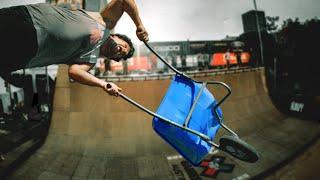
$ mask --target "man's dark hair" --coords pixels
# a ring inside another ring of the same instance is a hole
[[[127,55],[126,55],[121,58],[115,60],[117,60],[124,59],[122,60],[127,60],[127,59],[132,57],[135,51],[135,47],[134,49],[133,44],[130,38],[127,36],[123,34],[113,34],[119,37],[121,39],[127,42],[130,47],[130,50]]]

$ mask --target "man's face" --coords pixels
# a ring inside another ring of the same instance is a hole
[[[101,47],[100,50],[102,55],[106,56],[108,58],[117,61],[128,54],[130,50],[130,47],[128,43],[117,36],[115,35],[110,35],[106,41]]]

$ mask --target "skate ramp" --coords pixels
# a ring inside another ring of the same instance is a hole
[[[175,179],[179,178],[172,165],[175,164],[181,166],[182,159],[169,160],[178,153],[157,136],[152,128],[152,117],[120,98],[110,96],[100,89],[69,82],[66,66],[60,66],[57,78],[54,100],[54,111],[48,136],[43,146],[13,173],[7,178],[12,179]],[[229,161],[235,165],[234,170],[230,173],[219,174],[218,179],[230,179],[245,175],[247,177],[256,177],[280,164],[293,156],[308,144],[319,136],[319,123],[307,121],[287,116],[276,110],[269,97],[265,84],[264,69],[260,68],[233,72],[198,74],[194,79],[205,80],[221,80],[232,87],[232,95],[222,106],[225,122],[229,127],[237,132],[243,140],[254,146],[261,155],[261,159],[255,165],[239,161],[221,152],[217,153],[224,155]],[[149,80],[115,82],[123,89],[123,93],[155,112],[171,80],[165,78],[155,79]],[[226,91],[220,87],[209,88],[216,98],[221,98]],[[191,179],[185,169],[181,168],[184,178]],[[217,137],[227,133],[221,129]],[[201,169],[195,167],[194,170],[200,174]]]

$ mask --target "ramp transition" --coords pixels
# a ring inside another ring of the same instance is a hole
[[[69,82],[66,66],[61,66],[58,73],[54,99],[54,110],[48,136],[43,146],[12,174],[7,179],[86,179],[90,178],[105,179],[175,179],[183,177],[188,180],[197,175],[203,179],[207,178],[201,175],[203,168],[186,168],[183,164],[176,151],[169,146],[152,131],[152,117],[120,98],[112,97],[106,94],[103,90]],[[240,177],[257,177],[293,156],[302,148],[319,136],[319,123],[307,121],[287,116],[278,111],[271,102],[265,83],[263,69],[254,69],[236,73],[214,74],[210,76],[196,77],[202,80],[220,80],[230,85],[233,91],[232,95],[222,106],[225,122],[230,127],[238,133],[240,137],[256,148],[260,152],[261,158],[257,163],[251,164],[239,161],[221,152],[213,152],[226,158],[225,162],[234,165],[232,172],[218,174],[217,179],[230,179]],[[126,95],[152,110],[156,110],[170,82],[169,78],[161,80],[153,80],[118,82],[117,83]],[[221,98],[224,92],[223,88],[215,87],[211,89],[215,98]],[[225,134],[225,130],[220,130],[218,136]]]

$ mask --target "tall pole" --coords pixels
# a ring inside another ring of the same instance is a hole
[[[263,47],[261,34],[259,21],[258,16],[258,12],[257,12],[258,10],[257,9],[256,0],[253,0],[255,10],[256,22],[258,34],[259,41],[260,47],[260,52],[261,62],[263,66],[264,64],[264,60],[263,51]]]

